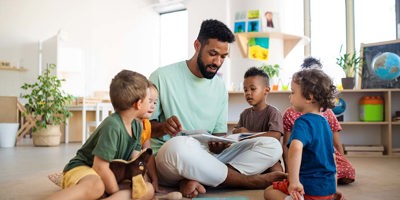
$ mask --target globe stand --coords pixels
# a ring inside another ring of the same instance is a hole
[[[344,115],[336,115],[336,117],[339,122],[343,122],[344,118]]]

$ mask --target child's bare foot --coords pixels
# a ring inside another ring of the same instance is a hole
[[[197,197],[199,193],[202,194],[206,193],[206,190],[203,185],[202,185],[198,182],[197,181],[184,179],[180,183],[180,187],[179,191],[181,192],[184,197],[191,198]]]
[[[345,199],[343,194],[341,192],[337,191],[335,195],[335,200],[344,200]]]

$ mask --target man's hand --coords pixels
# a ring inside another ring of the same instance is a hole
[[[213,153],[218,154],[220,153],[225,149],[231,146],[231,143],[217,142],[210,142],[208,143],[209,149],[209,151]]]
[[[172,136],[176,136],[177,134],[183,130],[182,126],[179,120],[176,116],[172,116],[169,118],[167,118],[165,122],[163,122],[162,128],[163,132]]]

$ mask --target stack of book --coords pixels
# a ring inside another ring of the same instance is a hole
[[[344,145],[344,150],[346,155],[362,155],[371,156],[375,156],[379,155],[379,156],[383,155],[384,147],[380,145]]]
[[[392,154],[397,156],[400,155],[400,148],[392,148]]]

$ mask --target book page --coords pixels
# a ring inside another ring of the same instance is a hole
[[[216,142],[234,143],[238,142],[238,140],[236,140],[229,138],[211,135],[212,134],[195,134],[197,135],[192,135],[190,136],[200,141],[201,143]]]

